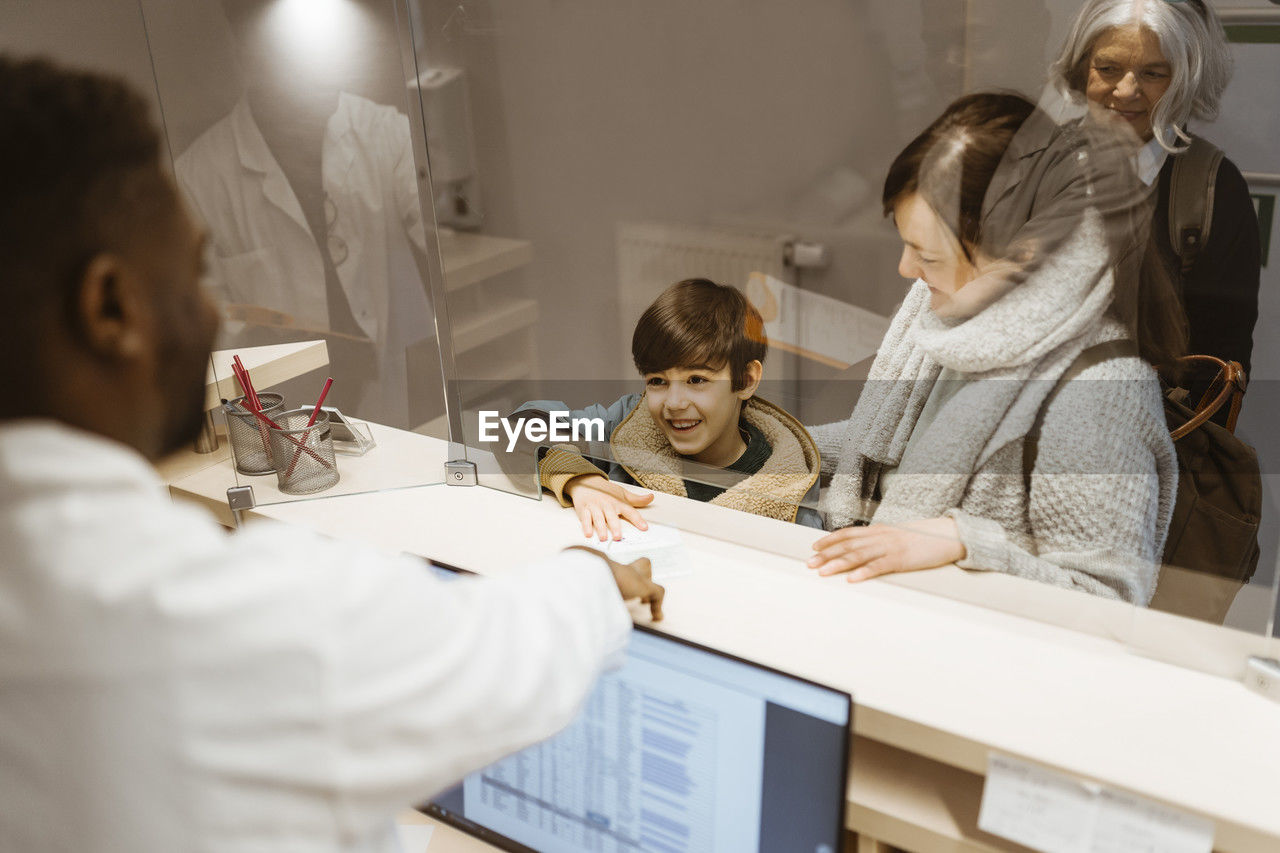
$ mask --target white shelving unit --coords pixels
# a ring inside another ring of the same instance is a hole
[[[447,291],[453,292],[462,290],[480,282],[529,263],[533,257],[532,245],[529,241],[446,230],[442,229],[439,240],[442,252]]]
[[[505,338],[518,330],[532,325],[537,317],[538,306],[535,300],[526,298],[500,299],[495,300],[470,316],[454,317],[453,336],[455,355],[460,357],[484,346]]]
[[[537,338],[534,328],[538,319],[538,304],[520,283],[500,280],[501,275],[529,264],[533,258],[532,244],[526,240],[442,229],[439,236],[457,376],[461,381],[462,406],[467,410],[490,404],[497,409],[509,403],[502,394],[502,384],[529,378],[538,359]],[[440,414],[415,427],[414,432],[444,438],[447,433],[446,419]],[[432,359],[411,356],[410,364],[436,364]]]

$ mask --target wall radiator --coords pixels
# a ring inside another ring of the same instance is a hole
[[[633,369],[630,351],[631,330],[644,309],[671,283],[685,278],[702,277],[743,290],[762,313],[771,348],[795,353],[804,361],[840,370],[874,354],[888,327],[889,319],[847,302],[804,289],[798,280],[800,270],[824,267],[830,261],[825,246],[795,240],[790,234],[711,226],[684,226],[654,223],[621,223],[617,229],[621,354],[624,372]],[[796,361],[783,377],[775,373],[773,378],[799,378],[800,363]]]
[[[702,277],[746,291],[749,276],[758,271],[790,284],[796,284],[796,270],[785,261],[795,241],[790,235],[714,226],[691,226],[660,223],[620,223],[617,228],[617,251],[622,375],[629,376],[635,373],[630,350],[631,332],[640,315],[668,285],[685,278]]]

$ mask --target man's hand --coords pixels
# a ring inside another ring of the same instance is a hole
[[[638,599],[642,605],[648,604],[653,621],[660,621],[662,617],[662,604],[666,589],[652,581],[651,563],[647,558],[641,558],[629,564],[622,564],[612,560],[602,552],[584,545],[575,545],[565,550],[582,550],[599,557],[607,563],[610,568],[623,600]]]
[[[654,495],[633,492],[596,474],[589,474],[573,478],[562,490],[571,501],[581,523],[584,536],[588,538],[596,537],[602,542],[610,539],[621,540],[623,532],[622,523],[624,519],[640,530],[647,530],[647,524],[637,509],[652,502]]]
[[[911,523],[900,527],[880,524],[840,529],[814,542],[812,547],[818,552],[806,565],[819,570],[821,576],[848,572],[847,581],[856,582],[891,573],[921,570],[945,565],[965,558],[966,550],[959,538],[955,521],[947,516]]]

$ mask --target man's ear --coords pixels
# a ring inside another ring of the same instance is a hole
[[[735,393],[738,398],[744,401],[754,396],[762,378],[763,370],[763,366],[761,360],[753,360],[746,365],[745,371],[747,379],[746,385],[741,389]]]
[[[81,277],[71,305],[74,334],[81,344],[98,357],[109,360],[129,360],[141,355],[145,348],[147,333],[148,309],[141,279],[121,258],[112,254],[99,254],[90,261]]]

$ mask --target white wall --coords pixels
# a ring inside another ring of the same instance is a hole
[[[531,239],[537,260],[523,273],[541,303],[542,370],[545,376],[601,377],[616,373],[615,360],[592,355],[616,352],[618,337],[631,335],[616,319],[615,225],[618,221],[643,219],[693,223],[743,216],[777,219],[797,197],[835,167],[849,166],[864,176],[874,203],[890,156],[959,90],[958,53],[943,49],[961,41],[961,1],[908,3],[826,0],[780,3],[757,0],[651,0],[641,3],[504,0],[459,4],[450,0],[420,0],[422,57],[428,64],[465,67],[470,79],[482,191],[488,214],[486,232]],[[902,287],[891,269],[879,271],[894,288]],[[906,46],[896,53],[885,46],[900,42]]]
[[[158,104],[141,14],[135,0],[7,0],[0,7],[0,51],[17,56],[43,56],[70,65],[115,73],[123,76],[154,104]]]

